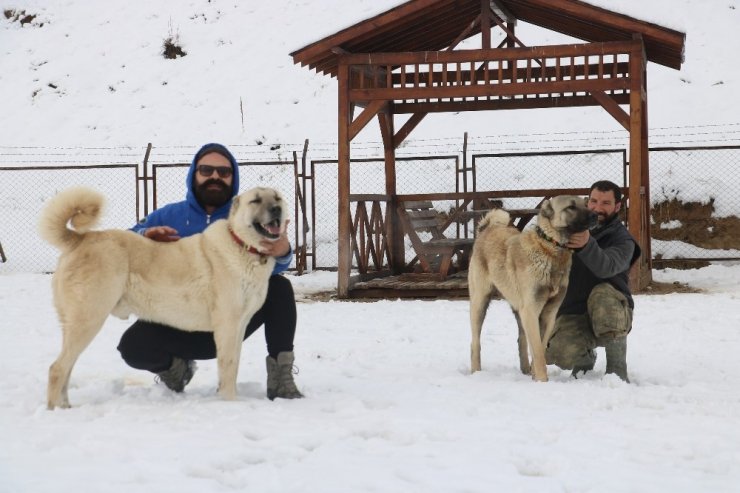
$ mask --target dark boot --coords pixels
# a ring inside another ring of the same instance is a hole
[[[170,368],[164,371],[157,373],[158,380],[162,382],[170,389],[175,392],[182,392],[187,384],[190,382],[196,370],[196,363],[191,360],[187,360],[177,357],[173,357]]]
[[[267,375],[267,397],[273,401],[276,397],[290,399],[304,397],[297,388],[293,378],[293,372],[294,352],[280,352],[276,359],[268,355],[266,359]]]
[[[606,374],[614,373],[622,380],[629,383],[629,379],[627,374],[626,351],[626,337],[622,337],[618,338],[612,339],[605,343],[606,357]]]
[[[584,355],[583,355],[574,362],[571,374],[572,377],[577,379],[580,372],[584,374],[589,371],[593,370],[597,357],[596,352],[592,349],[588,349]]]

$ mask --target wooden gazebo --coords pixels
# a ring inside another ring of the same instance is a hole
[[[635,289],[643,288],[651,279],[650,245],[648,141],[646,67],[648,61],[679,70],[683,61],[685,34],[575,0],[412,0],[290,53],[295,62],[338,79],[338,191],[339,209],[338,296],[353,297],[355,281],[350,278],[353,254],[361,261],[369,256],[386,258],[394,275],[404,271],[404,234],[411,234],[408,218],[403,218],[403,203],[448,199],[462,200],[465,206],[476,200],[502,197],[501,191],[399,197],[396,192],[395,151],[428,113],[583,106],[602,106],[629,134],[627,204],[627,225],[645,252],[630,276]],[[370,214],[359,207],[353,219],[350,199],[359,204],[370,197],[350,197],[350,142],[376,116],[379,122],[384,148],[386,188],[384,197],[374,199]],[[517,21],[529,23],[585,41],[580,44],[526,47],[516,34]],[[446,258],[464,251],[464,246],[449,241],[432,252]],[[456,49],[463,40],[481,34],[481,49]],[[491,29],[501,29],[506,36],[498,46],[491,46]],[[544,196],[583,189],[589,182],[569,190],[537,191]],[[394,128],[395,115],[411,115],[399,129]],[[444,277],[436,273],[440,288],[444,289]],[[430,270],[422,251],[420,263]],[[380,213],[385,201],[385,219]]]

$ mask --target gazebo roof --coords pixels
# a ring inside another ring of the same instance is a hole
[[[460,34],[469,28],[481,11],[481,0],[411,0],[385,12],[356,24],[308,45],[292,53],[294,62],[336,77],[339,53],[369,53],[431,51],[442,50],[453,44]],[[636,34],[642,35],[648,60],[675,69],[680,69],[684,53],[685,33],[617,13],[576,0],[491,0],[492,10],[502,19],[509,22],[519,20],[589,42],[629,40]],[[468,38],[481,33],[481,24],[477,22],[464,38]]]

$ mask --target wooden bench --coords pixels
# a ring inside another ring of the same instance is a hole
[[[466,223],[473,219],[476,227],[480,219],[493,209],[503,208],[503,201],[499,200],[484,199],[474,199],[471,204],[473,209],[458,212],[456,216],[456,220],[462,223]],[[535,208],[521,209],[505,209],[510,215],[511,221],[511,225],[522,231],[527,224],[538,215],[542,203],[550,197],[545,197],[537,204]]]
[[[473,238],[446,238],[443,233],[444,219],[440,218],[440,213],[435,210],[431,201],[405,201],[398,204],[398,212],[405,232],[408,236],[417,255],[408,265],[413,266],[417,259],[424,273],[433,273],[437,271],[440,279],[446,278],[450,271],[453,257],[457,257],[459,265],[462,269],[466,268],[474,240]],[[430,239],[422,240],[418,233],[427,233],[431,235]]]
[[[511,225],[521,231],[529,222],[539,214],[539,209],[534,208],[532,209],[504,209],[510,214],[511,220]],[[467,222],[472,219],[476,221],[476,223],[486,215],[492,209],[474,209],[460,212],[458,216],[460,222]]]

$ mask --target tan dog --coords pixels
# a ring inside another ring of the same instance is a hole
[[[69,407],[67,390],[71,372],[78,357],[98,333],[109,314],[125,319],[132,314],[144,319],[190,331],[213,330],[216,345],[219,380],[218,392],[223,398],[232,399],[236,397],[236,381],[244,332],[248,322],[264,302],[275,259],[258,253],[261,239],[277,239],[285,225],[283,199],[274,189],[255,188],[234,198],[228,219],[215,222],[202,233],[169,243],[155,242],[131,231],[117,230],[90,231],[98,221],[103,203],[103,195],[87,188],[73,188],[60,193],[48,202],[40,217],[40,231],[43,238],[62,251],[53,280],[54,301],[63,330],[62,352],[49,369],[48,408]],[[67,228],[68,221],[74,229]]]
[[[587,208],[583,198],[574,196],[557,196],[543,203],[538,216],[536,228],[522,232],[509,226],[509,213],[500,209],[490,211],[480,223],[470,263],[468,278],[470,302],[470,320],[472,333],[471,354],[471,372],[481,371],[480,340],[482,327],[492,294],[498,293],[511,305],[519,328],[519,355],[521,372],[532,375],[535,381],[547,381],[545,349],[553,331],[556,315],[567,289],[571,264],[572,251],[565,247],[570,234],[586,230],[596,224],[596,215]],[[527,354],[527,344],[532,356],[531,367]]]

